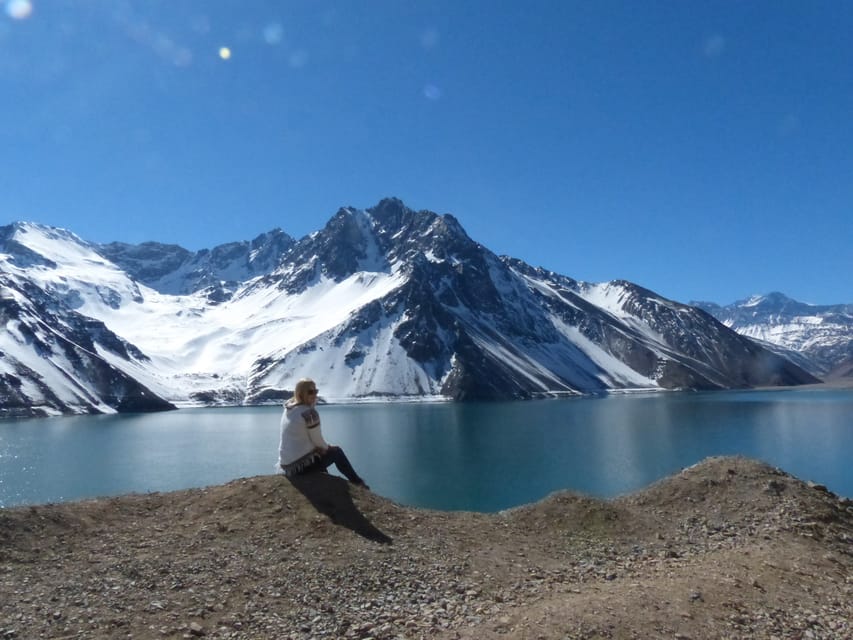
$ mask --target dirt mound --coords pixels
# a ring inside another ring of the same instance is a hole
[[[850,502],[757,461],[715,457],[633,494],[608,501],[562,491],[536,503],[494,514],[444,512],[407,508],[324,473],[291,481],[279,475],[240,479],[220,487],[0,510],[0,638],[121,637],[148,638],[748,638],[851,638],[853,613],[853,507]]]

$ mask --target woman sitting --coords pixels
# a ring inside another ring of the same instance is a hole
[[[279,465],[288,477],[318,471],[325,471],[332,463],[352,483],[363,487],[369,488],[353,468],[341,447],[329,445],[324,439],[321,431],[319,414],[315,407],[318,395],[318,390],[313,380],[306,378],[297,381],[293,397],[285,403],[281,423],[281,435],[279,451]]]

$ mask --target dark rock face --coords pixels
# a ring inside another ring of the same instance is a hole
[[[99,253],[120,267],[136,280],[153,288],[160,279],[177,271],[194,257],[193,253],[179,246],[152,242],[146,242],[136,245],[114,242],[99,246]]]
[[[550,289],[559,293],[549,297],[538,294],[543,304],[568,325],[576,327],[583,335],[635,371],[656,381],[664,388],[712,389],[748,387],[762,385],[792,385],[810,383],[817,380],[784,358],[771,353],[745,338],[728,329],[702,310],[661,298],[652,292],[626,281],[616,281],[608,284],[619,292],[621,311],[641,323],[627,322],[590,303],[583,295],[585,285],[559,275],[532,268],[517,260],[507,260],[518,272],[534,281],[547,283]]]
[[[179,246],[150,242],[134,245],[116,242],[97,246],[98,252],[121,268],[136,280],[160,292],[178,295],[192,293],[205,289],[209,290],[208,299],[212,304],[229,299],[240,283],[251,278],[268,273],[277,267],[282,256],[294,243],[292,238],[278,228],[260,235],[251,241],[229,243],[193,253]]]
[[[832,381],[853,379],[853,357],[852,357],[842,362],[827,374],[826,379]]]
[[[145,412],[167,410],[176,408],[99,356],[93,340],[117,356],[126,359],[135,358],[143,362],[148,359],[137,348],[118,337],[97,320],[83,316],[72,310],[58,308],[55,300],[43,299],[43,293],[36,288],[22,289],[0,273],[0,284],[4,294],[0,299],[0,323],[15,333],[23,344],[41,357],[39,372],[8,353],[0,353],[4,368],[16,372],[0,375],[0,417],[36,417],[59,413],[100,413],[104,405],[119,412]],[[51,386],[50,379],[63,381],[63,386],[71,389],[74,401],[63,400]]]
[[[296,368],[300,356],[330,341],[333,345],[356,344],[343,355],[343,364],[355,371],[378,346],[371,341],[386,326],[394,326],[394,336],[408,358],[430,376],[438,393],[458,400],[524,398],[558,394],[602,393],[608,389],[633,386],[636,381],[614,379],[598,362],[555,327],[555,317],[614,359],[628,366],[648,387],[709,389],[812,382],[816,380],[785,359],[732,332],[703,311],[669,301],[628,282],[609,283],[621,296],[621,312],[630,322],[605,311],[584,298],[584,285],[566,277],[535,269],[518,260],[500,258],[470,239],[453,216],[409,210],[397,199],[386,199],[370,210],[340,209],[323,230],[297,243],[284,258],[283,267],[263,280],[263,284],[298,294],[324,278],[339,282],[363,270],[402,274],[405,280],[399,287],[353,314],[345,323],[290,352],[257,363],[249,379],[257,382],[257,389],[249,391],[249,400],[269,391],[263,382],[279,370]],[[544,295],[542,284],[556,294]]]

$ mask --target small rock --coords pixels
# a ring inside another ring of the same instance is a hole
[[[814,481],[808,481],[807,484],[809,487],[818,491],[826,493],[830,493],[828,489],[825,485],[813,482]]]
[[[772,479],[767,482],[767,484],[765,488],[765,492],[770,493],[779,494],[785,489],[785,485],[781,482],[774,479]]]

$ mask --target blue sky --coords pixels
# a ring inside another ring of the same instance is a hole
[[[0,224],[23,219],[68,228],[89,241],[172,242],[193,250],[248,238],[278,226],[296,238],[320,228],[342,206],[370,207],[386,196],[397,196],[412,208],[455,214],[471,237],[497,252],[585,281],[630,280],[679,301],[710,300],[722,303],[776,290],[812,303],[853,303],[853,7],[850,1],[613,1],[345,0],[0,0]]]

